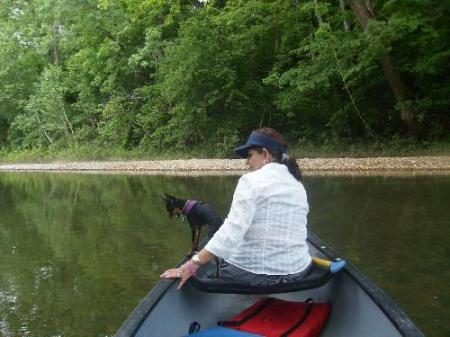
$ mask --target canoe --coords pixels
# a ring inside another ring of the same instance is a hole
[[[320,337],[425,337],[422,333],[391,298],[352,265],[347,263],[344,269],[333,275],[320,275],[320,282],[313,287],[299,287],[281,292],[275,292],[264,295],[290,301],[304,301],[312,297],[317,302],[327,302],[331,304],[330,315]],[[198,322],[202,329],[217,325],[218,321],[229,319],[254,303],[263,296],[259,290],[252,294],[214,293],[212,289],[199,290],[194,282],[188,282],[180,291],[176,290],[177,280],[161,280],[146,296],[121,326],[115,335],[117,337],[178,337],[187,335],[193,322]],[[338,258],[337,254],[315,235],[310,233],[308,237],[308,243],[311,255],[334,261]]]

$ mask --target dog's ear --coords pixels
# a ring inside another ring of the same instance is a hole
[[[166,199],[169,200],[173,200],[178,199],[176,197],[169,194],[165,193]]]

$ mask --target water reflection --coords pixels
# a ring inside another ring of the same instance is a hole
[[[310,221],[310,228],[334,247],[392,296],[428,336],[449,336],[450,296],[448,285],[450,278],[450,246],[448,242],[450,235],[450,176],[388,177],[309,177],[307,182],[311,206]]]
[[[2,270],[0,277],[0,336],[97,336],[112,335],[134,306],[158,279],[160,271],[176,262],[189,248],[189,231],[187,226],[178,221],[170,221],[159,197],[165,192],[210,200],[223,210],[232,190],[232,183],[226,183],[227,178],[216,177],[212,180],[158,177],[118,176],[98,176],[35,174],[0,174],[0,263]]]
[[[55,174],[35,173],[31,174],[1,173],[0,179],[0,335],[6,337],[31,336],[110,336],[158,279],[160,272],[177,261],[190,247],[188,226],[180,220],[169,220],[160,197],[166,192],[182,197],[206,200],[215,206],[221,217],[226,215],[237,178],[232,176],[197,177]],[[450,331],[448,323],[450,298],[447,286],[450,271],[449,262],[450,177],[305,177],[311,208],[309,227],[365,272],[397,300],[419,326],[430,336],[447,336]]]

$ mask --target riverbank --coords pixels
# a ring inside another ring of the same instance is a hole
[[[81,172],[109,172],[150,173],[211,174],[215,173],[224,174],[240,174],[246,170],[245,160],[239,159],[181,159],[179,160],[117,161],[62,162],[7,164],[0,163],[0,171],[20,171],[29,172],[36,171]],[[298,160],[299,165],[305,174],[335,173],[340,174],[348,173],[352,174],[383,173],[439,173],[450,172],[450,156],[421,156],[419,157],[385,157],[363,158],[304,158]]]

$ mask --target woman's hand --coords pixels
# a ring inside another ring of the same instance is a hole
[[[177,278],[181,279],[177,287],[177,290],[181,289],[181,288],[191,276],[196,274],[195,273],[197,268],[194,263],[191,262],[193,261],[188,261],[179,268],[174,268],[166,270],[163,274],[160,275],[161,278],[171,279],[173,278]]]
[[[161,278],[171,279],[174,278],[179,278],[180,282],[177,287],[178,291],[182,287],[191,276],[195,276],[197,270],[200,264],[204,264],[212,260],[215,256],[211,253],[206,250],[207,249],[203,249],[197,254],[197,261],[194,263],[192,259],[183,264],[180,268],[174,268],[166,270],[163,274],[160,275]]]

